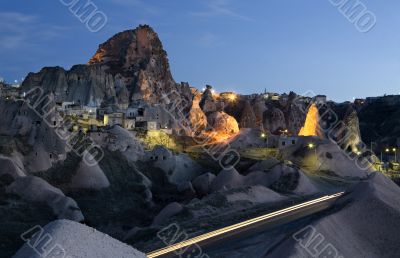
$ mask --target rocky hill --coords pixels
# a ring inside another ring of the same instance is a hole
[[[42,87],[48,93],[54,93],[56,101],[73,101],[80,104],[96,106],[105,105],[115,105],[121,108],[143,101],[150,104],[158,104],[162,102],[163,94],[177,93],[173,95],[174,101],[191,102],[192,96],[188,84],[177,84],[171,75],[167,55],[157,34],[148,26],[140,26],[133,30],[128,30],[117,34],[104,43],[100,45],[97,51],[89,61],[87,65],[77,65],[67,71],[59,67],[47,67],[36,73],[29,73],[22,85],[22,90],[27,91],[36,86]]]

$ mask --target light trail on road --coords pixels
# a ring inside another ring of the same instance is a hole
[[[152,252],[146,255],[150,258],[158,257],[190,246],[215,237],[252,225],[256,223],[268,220],[276,217],[280,215],[287,214],[294,211],[300,210],[307,207],[320,203],[324,202],[338,198],[344,194],[344,191],[336,194],[326,196],[287,208],[258,217],[223,228],[207,233],[198,236],[166,247]]]

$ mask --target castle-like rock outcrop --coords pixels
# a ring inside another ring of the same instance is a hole
[[[166,96],[175,103],[182,103],[188,112],[190,105],[184,105],[191,102],[192,96],[188,84],[176,84],[170,71],[167,55],[157,34],[148,26],[140,26],[133,30],[128,30],[117,34],[104,43],[100,45],[98,49],[87,65],[76,65],[68,71],[60,67],[47,67],[36,73],[30,73],[22,84],[22,89],[26,92],[37,86],[42,88],[47,93],[53,93],[57,102],[74,102],[83,105],[97,106],[104,105],[115,105],[120,108],[125,108],[135,103],[144,101],[149,104],[159,104],[165,102]]]
[[[128,30],[117,34],[107,41],[100,45],[94,56],[89,60],[88,65],[94,65],[99,64],[114,76],[118,74],[122,75],[124,84],[130,92],[132,101],[143,100],[151,104],[158,104],[163,95],[176,91],[187,100],[191,97],[191,92],[189,87],[183,88],[176,84],[171,74],[166,51],[164,51],[162,44],[158,36],[151,27],[146,25],[137,27],[135,30]]]

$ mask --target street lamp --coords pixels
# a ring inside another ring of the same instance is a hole
[[[262,137],[264,139],[264,143],[265,141],[267,146],[266,146],[268,149],[269,141],[268,143],[269,138],[268,138],[266,133],[262,133],[261,135],[261,139]]]
[[[317,151],[316,146],[314,143],[310,143],[309,142],[308,147],[310,150],[314,149],[315,159],[315,165],[317,166],[318,159],[317,155]]]
[[[398,149],[394,148],[391,150],[394,152],[395,156],[395,161],[397,164],[397,150]]]
[[[316,145],[313,143],[309,143],[308,146],[309,149],[314,149],[315,153],[315,156],[317,156],[317,152]]]

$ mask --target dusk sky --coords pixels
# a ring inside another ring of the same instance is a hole
[[[367,33],[360,32],[329,0],[255,0],[251,1],[229,0],[93,0],[99,10],[105,13],[108,19],[106,26],[97,33],[90,32],[59,0],[30,1],[26,0],[1,0],[0,5],[0,76],[10,82],[23,77],[29,72],[36,72],[45,66],[61,66],[68,69],[75,64],[86,63],[95,52],[98,45],[120,31],[134,28],[141,24],[150,24],[159,35],[168,54],[173,75],[177,82],[188,81],[192,86],[203,88],[205,84],[213,85],[217,91],[234,91],[247,94],[268,91],[280,93],[294,91],[300,94],[309,91],[328,95],[329,99],[337,101],[350,100],[354,97],[376,96],[386,94],[398,94],[400,90],[400,2],[393,0],[382,1],[362,0],[368,10],[376,16],[376,25]]]

